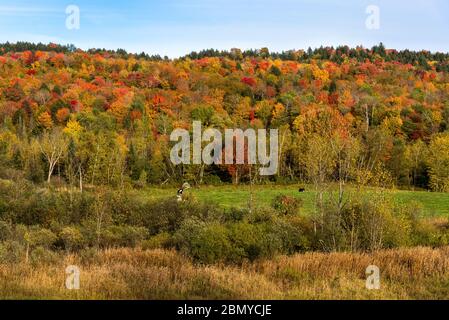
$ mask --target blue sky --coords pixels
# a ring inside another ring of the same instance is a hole
[[[72,43],[83,49],[98,47],[112,49],[123,48],[131,52],[144,52],[175,57],[194,51],[208,48],[223,49],[238,47],[243,49],[267,47],[274,51],[341,44],[370,46],[382,42],[389,48],[440,51],[449,52],[449,1],[443,0],[258,0],[155,0],[100,1],[74,0],[70,1],[40,0],[0,0],[0,42],[11,41],[54,42],[64,44]],[[66,7],[71,4],[79,6],[80,14],[80,30],[69,30],[65,27]],[[364,26],[368,15],[365,11],[368,4],[380,7],[380,29],[370,30]]]

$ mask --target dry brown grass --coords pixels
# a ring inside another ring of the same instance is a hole
[[[376,252],[372,254],[325,253],[310,253],[291,256],[283,256],[238,267],[221,265],[205,266],[194,265],[190,260],[173,251],[161,250],[120,249],[107,250],[99,252],[92,258],[87,260],[75,255],[62,256],[57,263],[37,265],[18,264],[12,265],[0,265],[0,298],[33,299],[429,299],[433,298],[440,299],[449,298],[449,248],[432,249],[428,248],[412,248]],[[66,290],[65,285],[65,268],[69,265],[78,265],[81,270],[81,290]],[[372,264],[379,266],[381,273],[381,290],[366,290],[365,285],[365,268]]]

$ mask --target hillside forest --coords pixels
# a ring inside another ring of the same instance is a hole
[[[68,46],[23,43],[11,44],[0,44],[0,164],[3,176],[18,174],[35,184],[53,181],[83,189],[83,185],[119,187],[169,184],[180,185],[184,180],[194,184],[300,182],[320,184],[341,180],[371,184],[380,174],[389,177],[382,181],[391,185],[437,191],[449,191],[449,55],[436,53],[388,50],[381,44],[370,49],[341,47],[271,53],[266,48],[243,52],[236,48],[226,52],[208,50],[172,60],[155,56],[129,54],[124,51],[91,50],[87,52]],[[279,171],[274,177],[250,176],[250,165],[207,165],[175,166],[169,160],[170,147],[169,134],[176,128],[191,129],[193,119],[201,121],[204,128],[279,128]]]

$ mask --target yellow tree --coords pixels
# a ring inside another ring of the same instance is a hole
[[[50,180],[55,167],[62,158],[66,155],[68,147],[68,139],[60,129],[55,129],[50,132],[46,132],[39,138],[38,142],[41,152],[44,156],[48,164],[48,169],[47,182],[50,183]]]
[[[441,192],[449,192],[449,134],[441,134],[435,136],[431,141],[429,147],[428,162],[430,177],[430,185],[433,190]]]

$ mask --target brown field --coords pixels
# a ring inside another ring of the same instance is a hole
[[[160,250],[114,249],[86,254],[61,256],[46,264],[28,264],[0,265],[0,298],[5,299],[449,299],[449,247],[435,249],[419,247],[418,248],[387,250],[370,254],[332,253],[309,253],[290,256],[282,256],[241,266],[214,265],[210,266],[195,265],[188,259],[173,251]],[[372,264],[377,265],[381,272],[381,288],[377,290],[368,290],[365,286],[366,277],[365,272],[366,267]],[[65,268],[69,265],[78,265],[81,271],[79,290],[66,290],[65,285]]]

